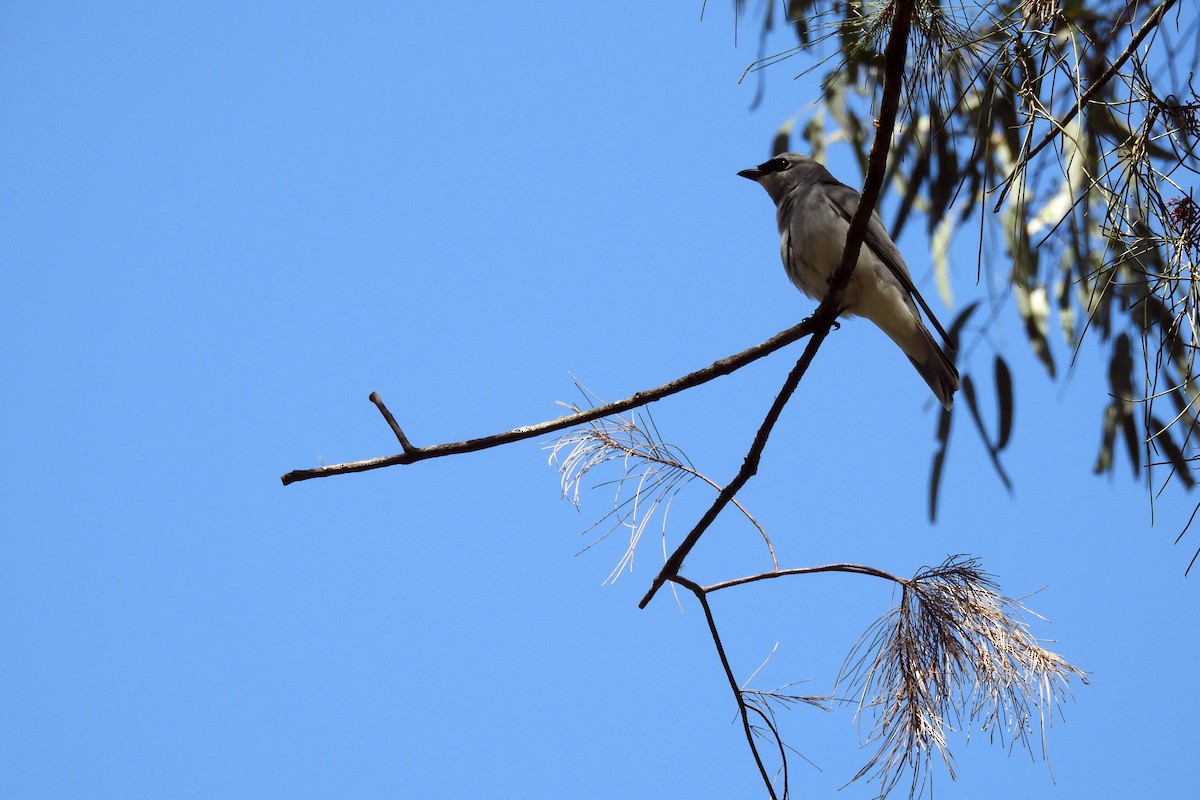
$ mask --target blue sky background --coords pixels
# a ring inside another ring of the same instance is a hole
[[[644,612],[635,607],[658,564],[654,539],[614,586],[600,587],[622,550],[618,535],[577,558],[582,532],[611,502],[606,489],[585,494],[582,514],[562,500],[542,442],[282,488],[277,477],[290,469],[393,453],[397,445],[366,396],[377,389],[417,445],[474,437],[558,415],[554,400],[576,400],[571,373],[606,400],[657,384],[763,340],[811,311],[779,267],[772,206],[764,192],[734,174],[765,159],[774,129],[816,97],[791,62],[771,70],[762,108],[748,111],[756,87],[736,81],[756,54],[749,26],[737,48],[728,6],[618,2],[583,9],[563,4],[34,4],[0,14],[0,278],[4,427],[0,577],[0,766],[5,797],[754,797],[762,794],[698,608],[665,592]],[[1049,619],[1033,630],[1093,677],[1049,735],[1054,771],[978,736],[954,738],[959,780],[936,773],[940,797],[1186,796],[1197,785],[1196,583],[1181,574],[1200,538],[1171,544],[1195,501],[1168,490],[1153,528],[1145,490],[1122,461],[1114,479],[1092,477],[1106,382],[1095,344],[1086,344],[1071,379],[1054,385],[1032,358],[1010,310],[971,363],[986,376],[994,344],[1015,366],[1018,426],[1006,461],[1017,487],[1011,499],[996,480],[965,414],[956,420],[938,525],[926,523],[926,486],[936,415],[917,373],[871,325],[847,324],[828,341],[784,416],[743,499],[771,533],[784,567],[853,560],[905,575],[957,552],[980,556],[1006,590]],[[745,680],[779,643],[756,688],[812,677],[802,691],[826,692],[847,649],[892,600],[891,588],[862,577],[824,576],[759,585],[713,598],[736,672]],[[729,480],[800,346],[653,408],[659,429],[715,481]],[[864,762],[850,714],[796,709],[784,718],[786,739],[823,770],[793,763],[796,791],[828,797]],[[720,520],[688,561],[685,573],[707,583],[768,568],[753,532],[731,515]],[[693,485],[672,509],[668,532],[677,539],[712,495]],[[984,295],[966,247],[953,276],[957,303]],[[915,275],[939,310],[923,240],[901,241]],[[830,166],[849,183],[858,176],[835,157]],[[842,796],[871,797],[871,785],[853,785]]]

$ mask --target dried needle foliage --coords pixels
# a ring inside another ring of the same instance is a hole
[[[954,556],[937,568],[924,570],[903,583],[900,603],[866,632],[847,659],[838,683],[848,684],[850,697],[857,699],[860,724],[867,717],[872,723],[863,745],[879,745],[875,753],[853,780],[868,777],[879,781],[881,796],[888,794],[908,772],[910,797],[921,793],[936,755],[954,777],[954,764],[946,734],[959,729],[967,734],[975,726],[1011,748],[1018,744],[1034,753],[1033,732],[1036,721],[1042,758],[1046,757],[1044,734],[1058,705],[1070,696],[1069,682],[1073,677],[1087,683],[1087,674],[1041,646],[1022,619],[1028,611],[1020,604],[999,594],[995,583],[975,559]]]
[[[612,524],[583,550],[588,549],[622,528],[628,532],[628,544],[621,558],[605,582],[612,582],[625,570],[632,571],[635,552],[651,519],[662,509],[662,539],[666,556],[666,521],[673,498],[692,480],[698,479],[719,492],[721,487],[698,471],[681,450],[663,439],[648,409],[599,419],[569,430],[550,446],[550,461],[560,472],[563,497],[579,508],[581,491],[585,477],[599,468],[616,467],[618,477],[603,479],[593,487],[614,486],[613,508],[585,530],[586,535],[607,522]],[[732,503],[761,534],[776,570],[778,565],[771,543],[764,529],[735,498]],[[576,414],[582,409],[574,404],[560,403]],[[595,398],[577,383],[577,387],[590,400]]]

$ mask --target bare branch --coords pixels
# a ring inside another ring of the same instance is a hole
[[[457,442],[420,447],[409,446],[400,454],[289,472],[280,477],[283,485],[311,479],[366,471],[398,465],[405,465],[428,459],[478,451],[562,430],[650,403],[731,373],[808,335],[816,326],[811,318],[777,334],[762,343],[660,386],[638,392],[627,398],[572,415],[483,437]]]
[[[881,578],[903,585],[906,580],[881,570],[862,565],[843,563],[822,566],[787,569],[753,575],[721,582],[704,587],[705,592],[711,592],[759,581],[789,576],[830,572],[857,574]]]

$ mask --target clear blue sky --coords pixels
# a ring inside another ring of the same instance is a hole
[[[580,532],[607,508],[604,490],[587,493],[582,515],[558,499],[557,476],[538,443],[282,488],[277,476],[293,468],[393,453],[397,445],[366,397],[378,389],[417,445],[481,435],[557,415],[554,401],[575,399],[570,372],[607,400],[656,384],[763,340],[811,311],[779,267],[772,208],[764,192],[734,174],[765,159],[775,126],[808,107],[815,89],[788,63],[770,72],[763,108],[748,112],[755,86],[736,81],[756,52],[747,26],[736,49],[728,4],[675,4],[221,3],[24,4],[0,14],[0,283],[5,447],[0,575],[0,778],[5,798],[759,797],[761,793],[700,613],[663,592],[646,612],[635,607],[656,566],[655,540],[614,586],[600,587],[621,552],[616,537],[579,557]],[[1006,589],[1049,619],[1034,630],[1094,677],[1050,732],[1056,786],[1044,765],[975,737],[955,739],[960,780],[936,779],[942,798],[1184,797],[1197,786],[1197,584],[1181,574],[1200,537],[1171,545],[1192,501],[1168,491],[1152,528],[1145,493],[1122,461],[1114,479],[1092,477],[1105,383],[1092,343],[1067,384],[1052,384],[1032,359],[1014,316],[1004,314],[991,339],[1015,365],[1018,427],[1006,461],[1017,487],[1011,499],[995,479],[965,415],[956,421],[939,524],[927,524],[925,493],[936,419],[921,379],[874,328],[849,323],[828,342],[781,422],[744,500],[771,532],[785,567],[854,560],[906,575],[953,552],[980,556]],[[779,645],[757,688],[812,677],[805,691],[826,692],[844,652],[890,602],[890,589],[862,577],[814,577],[732,592],[714,602],[742,679]],[[654,408],[660,429],[716,481],[729,479],[799,348]],[[863,763],[850,714],[795,710],[785,717],[786,738],[824,771],[795,762],[794,789],[827,797]],[[687,574],[709,582],[767,568],[752,535],[734,518],[722,518],[687,563]],[[710,495],[692,486],[672,512],[669,533],[677,537]],[[956,303],[983,295],[969,252],[955,264]],[[921,239],[900,242],[942,318]],[[986,346],[972,365],[990,372]]]

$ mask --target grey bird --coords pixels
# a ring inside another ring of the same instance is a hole
[[[829,280],[841,261],[850,221],[859,203],[860,193],[838,181],[821,163],[797,153],[783,153],[752,169],[743,170],[737,174],[760,184],[777,205],[777,223],[781,235],[780,252],[787,275],[795,286],[812,299],[822,300],[829,290]],[[923,324],[917,302],[945,341],[949,338],[917,290],[898,248],[888,235],[878,214],[872,214],[853,275],[843,294],[840,316],[861,316],[871,321],[902,349],[947,411],[952,407],[954,393],[960,386],[956,367]]]

